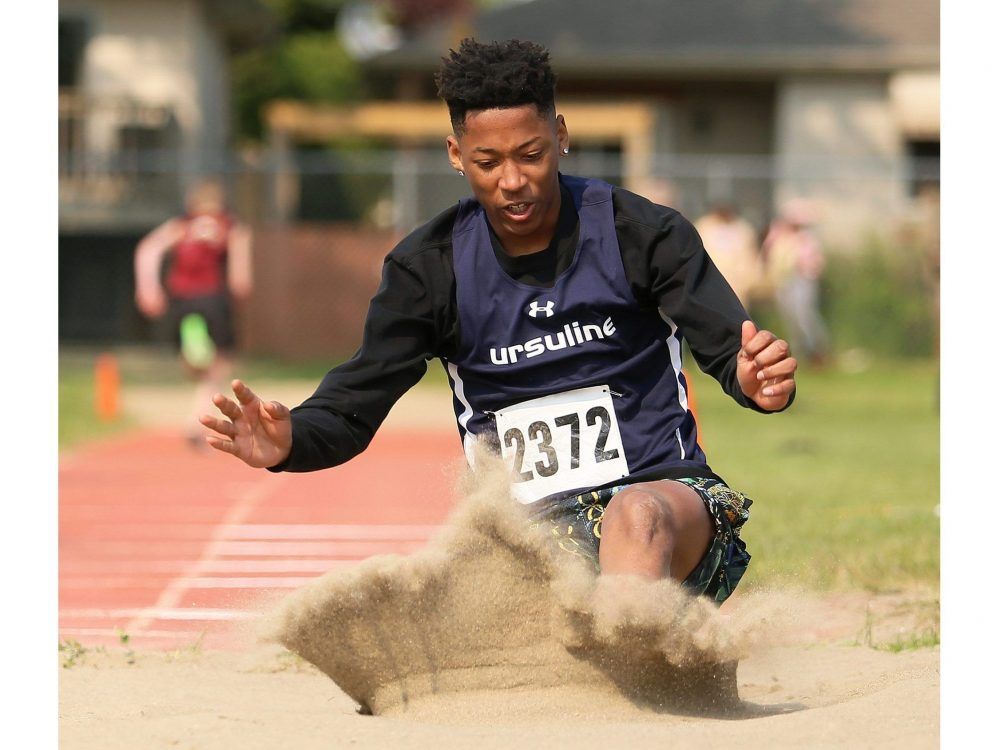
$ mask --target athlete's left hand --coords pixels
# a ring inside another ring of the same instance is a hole
[[[737,356],[737,378],[743,393],[760,407],[768,411],[779,410],[787,404],[795,387],[794,375],[797,368],[797,362],[790,354],[789,343],[767,330],[759,330],[750,319],[742,323],[741,346]]]

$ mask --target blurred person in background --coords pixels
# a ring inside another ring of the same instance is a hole
[[[235,219],[226,209],[224,189],[219,181],[207,178],[194,184],[186,193],[186,214],[171,218],[144,237],[137,246],[135,254],[136,302],[140,311],[152,319],[166,315],[186,370],[196,381],[195,395],[185,431],[191,445],[204,447],[198,417],[214,392],[218,391],[231,376],[235,336],[232,305],[233,299],[244,300],[252,290],[251,233],[249,227]],[[164,285],[161,281],[164,260],[170,257]]]
[[[816,219],[816,211],[811,203],[803,199],[792,199],[785,204],[778,218],[773,221],[763,242],[762,254],[769,283],[773,291],[777,307],[795,349],[813,365],[822,367],[828,357],[829,339],[826,325],[820,313],[820,281],[826,264],[822,246],[812,227]]]
[[[758,236],[753,226],[740,216],[731,202],[722,201],[715,204],[709,212],[697,220],[694,225],[711,259],[730,285],[744,307],[748,309],[751,293],[757,284],[760,274],[760,264],[758,254]]]
[[[468,182],[472,195],[407,235],[386,257],[380,286],[370,306],[361,347],[351,360],[329,372],[311,397],[291,411],[279,402],[262,400],[243,381],[233,381],[234,400],[217,393],[213,400],[223,417],[204,415],[210,445],[249,464],[275,471],[311,471],[339,465],[364,451],[396,400],[425,374],[428,360],[440,359],[448,372],[459,433],[471,465],[478,441],[505,457],[512,468],[512,495],[527,507],[530,517],[568,553],[580,555],[602,573],[676,579],[690,591],[720,603],[730,595],[751,559],[739,535],[752,501],[713,473],[699,444],[681,367],[682,340],[688,340],[697,361],[739,405],[765,414],[786,409],[794,398],[796,364],[785,341],[756,327],[726,281],[711,262],[693,225],[676,211],[603,181],[560,174],[560,160],[570,152],[570,131],[555,105],[555,78],[544,47],[516,40],[483,44],[467,38],[444,59],[437,80],[439,94],[447,104],[454,133],[445,141],[450,165]]]

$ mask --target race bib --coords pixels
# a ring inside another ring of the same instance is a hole
[[[522,503],[529,504],[551,494],[579,488],[597,486],[627,476],[629,471],[609,386],[593,386],[530,400],[514,405],[496,413],[496,421],[502,456],[511,468],[515,497]]]

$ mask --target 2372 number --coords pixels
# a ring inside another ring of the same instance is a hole
[[[541,477],[551,477],[560,470],[559,457],[553,445],[553,429],[547,422],[541,420],[530,423],[526,435],[517,427],[508,428],[503,437],[504,446],[515,449],[514,466],[515,482],[531,481],[535,476],[534,471]],[[611,426],[610,414],[604,406],[593,406],[585,415],[586,424],[592,427],[600,424],[593,451],[595,464],[616,459],[620,456],[618,448],[606,449]],[[554,428],[570,428],[570,470],[580,468],[580,415],[574,412],[554,418]],[[524,466],[524,459],[528,440],[533,443],[544,460],[535,461],[533,468]]]

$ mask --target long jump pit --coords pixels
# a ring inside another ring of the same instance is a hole
[[[231,648],[138,649],[125,643],[65,653],[60,683],[60,744],[66,748],[170,747],[191,748],[468,747],[684,747],[732,742],[742,747],[830,747],[927,748],[939,746],[939,648],[933,647],[893,653],[868,647],[858,639],[875,610],[887,628],[896,616],[913,616],[912,598],[758,590],[737,594],[721,608],[686,593],[673,582],[596,575],[576,557],[560,552],[542,532],[532,529],[510,497],[504,466],[477,460],[478,469],[461,480],[458,504],[428,544],[408,554],[380,554],[330,571],[281,596],[270,595],[245,604],[257,613],[230,630]]]

